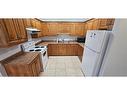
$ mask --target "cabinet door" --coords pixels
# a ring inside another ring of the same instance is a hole
[[[78,36],[84,36],[84,32],[85,28],[84,23],[75,23],[75,35]]]
[[[77,46],[79,45],[75,44],[72,44],[71,46],[73,50],[72,55],[77,56],[78,51],[76,50],[78,49]]]
[[[42,36],[47,36],[49,34],[49,30],[46,22],[42,22],[44,23],[41,23],[42,31]]]
[[[20,33],[19,34],[21,39],[27,39],[27,35],[26,28],[24,24],[23,19],[17,19],[17,20],[19,27]]]
[[[66,47],[66,54],[67,56],[71,56],[73,51],[73,49],[72,49],[70,44],[67,44]]]
[[[94,22],[90,21],[88,22],[87,23],[87,30],[92,30],[93,24],[93,23]]]
[[[107,19],[99,19],[99,29],[103,30],[107,30],[108,25],[107,24]]]
[[[58,47],[58,55],[66,55],[66,44],[59,44],[57,45]]]
[[[39,75],[42,70],[43,72],[43,67],[40,60],[40,56],[39,56],[35,59],[36,67],[37,75]]]
[[[96,18],[93,22],[92,30],[93,29],[94,30],[98,30],[99,24],[99,20],[97,19]]]
[[[116,19],[110,19],[112,18],[108,19],[107,18],[107,23],[108,27],[109,25],[113,25],[115,20]]]
[[[56,44],[52,44],[50,45],[51,47],[51,55],[58,55],[58,45]]]
[[[52,54],[52,49],[50,43],[48,46],[48,55],[51,56]]]
[[[40,21],[36,21],[36,28],[40,30],[41,31],[37,33],[38,35],[38,37],[42,37],[43,36],[42,31],[43,33],[41,23]]]
[[[28,27],[32,27],[32,24],[31,19],[27,18],[24,18],[23,21],[26,28]]]
[[[100,19],[100,26],[106,26],[107,24],[107,19]]]
[[[78,56],[81,62],[82,62],[82,60],[84,48],[79,45],[78,46]]]
[[[76,44],[67,44],[66,47],[66,55],[71,56],[77,56],[78,55],[77,52],[78,54],[77,49],[78,49]]]
[[[61,24],[54,22],[50,23],[47,23],[48,31],[48,35],[57,35],[57,33],[61,33],[62,31],[62,29]],[[60,29],[60,27],[61,27],[61,28]]]
[[[13,22],[13,19],[3,19],[3,24],[4,22],[7,32],[9,41],[11,41],[8,43],[13,43],[13,41],[17,41],[19,39],[17,33],[16,28],[15,30],[15,26]]]

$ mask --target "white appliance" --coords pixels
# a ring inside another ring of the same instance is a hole
[[[106,49],[109,39],[111,31],[101,30],[91,30],[87,31],[86,39],[84,49],[83,58],[81,66],[81,68],[85,76],[98,76],[102,63]]]
[[[26,28],[28,37],[28,41],[32,41],[31,33],[32,34],[39,32],[41,31],[37,29],[32,27],[28,27],[30,28]]]
[[[26,52],[40,52],[41,54],[40,55],[41,61],[43,65],[43,70],[45,70],[48,62],[48,57],[47,50],[47,46],[35,46],[35,42],[33,41],[29,41],[21,45],[23,51]]]

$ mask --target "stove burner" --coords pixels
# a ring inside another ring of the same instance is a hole
[[[34,49],[30,50],[28,51],[34,51]]]
[[[40,46],[35,46],[35,48],[40,48]]]
[[[41,51],[43,49],[37,49],[34,51]]]
[[[35,46],[35,48],[44,48],[46,46]]]

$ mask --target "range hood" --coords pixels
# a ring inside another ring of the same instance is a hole
[[[30,27],[25,29],[32,34],[34,34],[39,32],[41,31],[36,28]]]

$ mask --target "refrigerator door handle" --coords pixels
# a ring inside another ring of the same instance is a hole
[[[85,47],[92,51],[99,54],[101,52],[98,52],[92,49],[87,46]]]

